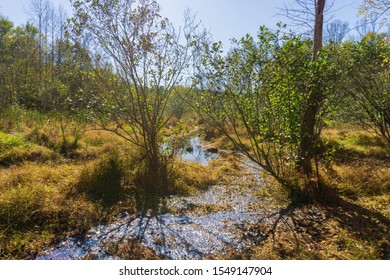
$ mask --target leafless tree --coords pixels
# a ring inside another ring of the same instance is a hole
[[[384,29],[384,25],[380,24],[378,19],[379,17],[377,13],[370,13],[370,14],[356,22],[355,28],[358,33],[360,37],[364,37],[366,35],[371,32],[375,33],[379,33],[381,31],[380,30]]]
[[[30,17],[30,20],[33,26],[37,28],[39,32],[38,37],[38,58],[39,64],[37,69],[39,74],[38,90],[41,92],[46,92],[45,89],[48,79],[46,79],[49,72],[49,56],[48,39],[50,16],[50,12],[52,8],[50,2],[46,0],[31,0],[29,8],[27,12]],[[49,98],[45,95],[42,100],[42,105],[47,109]]]
[[[50,64],[52,68],[51,69],[51,80],[53,80],[55,75],[54,71],[55,51],[55,43],[57,34],[58,24],[57,16],[57,12],[51,3],[49,4],[48,13],[48,18],[50,33]]]
[[[109,115],[109,122],[98,122],[101,127],[114,133],[140,147],[146,163],[147,178],[154,180],[147,185],[149,192],[164,193],[167,187],[166,165],[161,150],[161,130],[172,116],[174,112],[168,110],[168,103],[177,85],[184,85],[189,76],[184,75],[190,67],[196,46],[195,39],[197,26],[193,17],[186,15],[183,29],[178,30],[165,18],[160,16],[160,8],[157,2],[153,0],[103,0],[101,1],[72,1],[75,13],[72,21],[75,33],[90,36],[95,47],[96,67],[102,70],[94,73],[100,78],[101,88],[105,93],[96,95],[95,112],[106,120]],[[106,74],[107,65],[113,65],[115,75],[106,80],[102,76]],[[106,56],[105,60],[102,55]]]
[[[60,5],[58,8],[56,21],[58,33],[57,34],[57,53],[56,55],[59,74],[61,73],[62,57],[62,51],[61,44],[63,44],[65,37],[65,27],[67,16],[66,10],[65,10],[63,6]]]
[[[31,22],[38,30],[41,35],[46,35],[47,31],[48,22],[49,18],[48,14],[49,14],[50,3],[46,0],[31,0],[29,8],[27,12],[29,14]],[[45,44],[43,36],[40,36],[39,43],[39,51],[40,59],[42,59],[44,51],[44,44]]]
[[[348,27],[350,23],[337,20],[327,23],[326,28],[325,41],[328,43],[333,42],[338,43],[342,41],[345,37],[349,31]]]
[[[285,17],[288,21],[288,25],[297,29],[302,30],[304,27],[304,33],[309,36],[313,36],[314,29],[313,22],[315,22],[316,14],[316,0],[295,0],[290,4],[285,4],[283,8],[279,9],[279,15]],[[333,8],[335,0],[327,1],[326,7],[324,9],[324,24],[332,20],[334,12]]]

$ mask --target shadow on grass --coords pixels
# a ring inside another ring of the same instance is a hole
[[[383,259],[390,259],[390,220],[380,213],[370,210],[351,202],[347,201],[336,195],[325,197],[324,204],[328,217],[335,219],[343,229],[347,230],[355,238],[369,243],[374,245],[377,251],[378,258]]]
[[[378,136],[374,136],[370,135],[371,136],[365,135],[358,135],[356,140],[356,144],[362,146],[376,146],[382,148],[386,148],[388,145],[383,138],[382,138]]]
[[[226,257],[232,259],[241,258],[311,259],[335,258],[380,259],[385,260],[390,258],[390,220],[381,214],[345,200],[333,193],[323,197],[317,204],[307,205],[291,204],[284,208],[272,213],[261,219],[254,225],[246,225],[240,229],[246,233],[244,237],[255,245],[243,254],[235,254]],[[356,246],[354,240],[361,244],[367,244],[371,248],[358,248],[350,254],[343,257],[342,253],[332,252],[332,250],[343,250],[343,246]],[[349,244],[338,244],[339,234],[344,231],[352,237],[352,241],[346,240]]]
[[[334,156],[334,159],[338,162],[344,163],[353,162],[357,160],[378,160],[385,161],[390,160],[390,149],[386,151],[388,152],[383,152],[381,151],[383,150],[366,152],[348,149],[343,147],[338,147],[336,152]]]
[[[90,200],[101,203],[105,207],[111,207],[120,200],[123,196],[125,191],[122,185],[122,179],[124,175],[124,171],[122,167],[119,159],[116,154],[112,154],[93,170],[84,170],[80,177],[78,185],[78,189],[86,194]]]

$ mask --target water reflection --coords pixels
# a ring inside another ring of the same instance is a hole
[[[197,137],[185,138],[177,139],[163,143],[162,147],[162,151],[166,153],[166,154],[170,154],[173,150],[178,151],[178,156],[184,160],[197,162],[203,165],[207,165],[210,160],[213,159],[218,158],[219,156],[216,149],[206,149],[202,143],[200,137],[196,136]]]
[[[199,163],[205,165],[207,165],[208,161],[219,157],[217,153],[212,153],[207,151],[202,145],[199,137],[194,137],[189,139],[189,144],[186,148],[181,150],[180,153],[180,157],[185,160],[198,162]]]

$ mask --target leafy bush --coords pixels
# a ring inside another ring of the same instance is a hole
[[[365,129],[378,135],[390,143],[390,89],[389,85],[390,81],[390,39],[383,34],[378,35],[373,33],[369,33],[359,42],[354,44],[350,43],[345,44],[344,51],[346,59],[349,63],[346,67],[347,76],[345,76],[346,84],[345,90],[349,95],[345,103],[346,107],[342,109],[348,112],[352,118],[358,121]]]

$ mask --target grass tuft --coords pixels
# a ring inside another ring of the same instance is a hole
[[[23,141],[23,139],[14,135],[13,135],[0,131],[0,152],[5,151],[8,149],[21,146],[26,145],[25,141]]]
[[[93,201],[100,202],[105,206],[112,206],[121,199],[124,194],[124,189],[122,184],[122,180],[125,174],[124,166],[117,152],[113,151],[107,155],[92,168],[85,168],[80,176],[77,188],[82,192],[86,193],[89,198]]]

